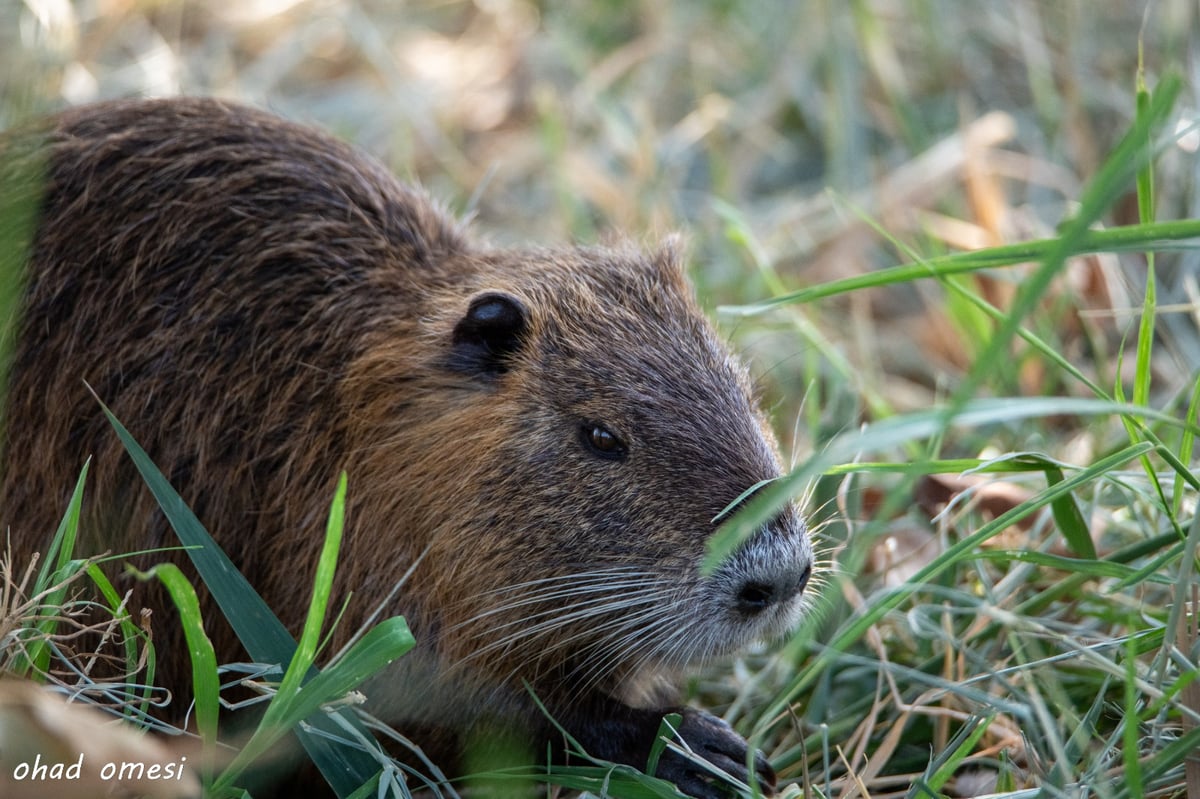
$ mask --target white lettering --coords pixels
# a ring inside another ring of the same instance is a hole
[[[118,779],[123,781],[129,779],[138,780],[142,779],[145,767],[144,763],[134,762],[122,762],[119,770]]]
[[[25,762],[19,763],[12,771],[13,779],[17,781],[30,780],[79,780],[81,776],[84,754],[80,753],[78,760],[69,765],[65,762],[49,763],[43,763],[39,752],[32,764]]]

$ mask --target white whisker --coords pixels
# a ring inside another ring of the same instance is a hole
[[[527,588],[553,583],[563,582],[576,583],[610,579],[615,576],[634,576],[650,578],[656,578],[661,576],[653,572],[631,566],[620,566],[586,572],[571,573],[539,578],[509,585],[483,592],[477,596],[491,596],[503,593],[522,591]]]
[[[629,624],[629,610],[651,608],[661,601],[661,591],[649,577],[639,579],[626,579],[604,584],[586,583],[582,586],[570,586],[548,593],[557,599],[574,599],[574,601],[524,615],[518,618],[477,632],[476,637],[492,636],[499,630],[512,630],[508,634],[466,655],[460,662],[465,662],[499,651],[512,651],[519,644],[530,649],[531,654],[522,659],[522,666],[545,654],[573,645],[579,640],[595,637],[597,630]],[[538,596],[522,596],[515,601],[486,611],[455,627],[460,627],[514,609],[544,604],[548,594]],[[535,651],[530,643],[583,621],[608,619],[602,623],[560,638]],[[611,596],[614,589],[622,591],[618,596]]]
[[[540,611],[504,623],[498,624],[476,633],[476,637],[484,637],[498,630],[521,627],[511,638],[519,638],[531,636],[544,629],[553,629],[566,626],[575,621],[583,620],[609,614],[615,611],[637,606],[647,601],[635,595],[634,597],[622,597],[616,600],[606,596],[597,597],[563,606]],[[545,619],[535,624],[525,627],[530,621]]]
[[[610,581],[597,581],[591,584],[569,586],[559,590],[528,596],[522,596],[516,601],[495,606],[451,627],[451,630],[468,626],[489,617],[502,614],[517,608],[543,604],[551,600],[566,599],[585,594],[606,594],[627,589],[638,589],[646,580],[632,580],[617,582]],[[539,615],[556,612],[562,608],[554,608],[526,618],[535,618]],[[565,607],[574,607],[579,603],[574,603]]]
[[[658,647],[646,647],[647,637],[658,621],[670,618],[676,609],[667,603],[660,603],[641,614],[625,619],[603,638],[590,645],[585,651],[595,650],[601,653],[600,657],[591,660],[585,659],[586,669],[579,674],[579,691],[583,692],[592,688],[638,651],[642,653],[641,659],[651,657]]]

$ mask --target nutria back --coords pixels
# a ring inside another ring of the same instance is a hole
[[[493,249],[471,238],[424,194],[399,183],[380,166],[325,134],[246,108],[206,99],[104,103],[65,112],[39,133],[9,136],[5,190],[28,192],[41,209],[28,263],[27,285],[8,380],[0,523],[10,528],[17,551],[36,551],[53,533],[85,458],[94,458],[82,525],[85,549],[120,553],[178,544],[86,387],[111,407],[289,629],[299,629],[337,475],[346,470],[351,485],[337,596],[354,595],[336,637],[347,639],[408,569],[416,569],[386,611],[407,616],[419,646],[366,691],[372,709],[447,759],[482,730],[519,729],[535,753],[562,744],[524,686],[593,754],[642,766],[663,713],[679,709],[669,682],[679,668],[787,630],[799,615],[813,558],[797,509],[787,507],[708,578],[697,569],[719,513],[748,489],[781,474],[777,446],[744,374],[695,305],[680,262],[669,246],[648,254],[632,248]],[[703,711],[685,710],[683,734],[720,765],[745,777],[745,743]],[[179,629],[158,621],[154,631],[167,685],[187,695],[186,654]],[[205,593],[205,618],[222,662],[245,658]],[[667,757],[659,771],[697,796],[716,789],[683,761]],[[13,166],[29,148],[45,181],[17,183]]]

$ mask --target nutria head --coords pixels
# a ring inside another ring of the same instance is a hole
[[[449,273],[467,276],[426,296],[427,313],[401,334],[371,349],[348,381],[359,388],[407,384],[403,406],[356,414],[376,487],[385,486],[388,500],[368,526],[418,513],[405,531],[426,554],[414,582],[416,632],[433,631],[443,663],[463,665],[496,678],[532,680],[543,674],[616,692],[632,680],[733,650],[755,640],[779,635],[797,620],[813,559],[805,525],[790,504],[710,576],[700,574],[705,548],[723,510],[750,489],[781,475],[775,441],[752,395],[749,380],[695,305],[678,259],[669,247],[652,256],[621,249],[460,253]],[[419,598],[431,586],[435,607]]]

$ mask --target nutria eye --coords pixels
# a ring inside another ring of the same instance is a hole
[[[591,423],[584,423],[580,429],[581,437],[586,448],[594,454],[600,457],[613,460],[623,458],[627,452],[627,448],[624,442],[616,435],[602,425]]]

